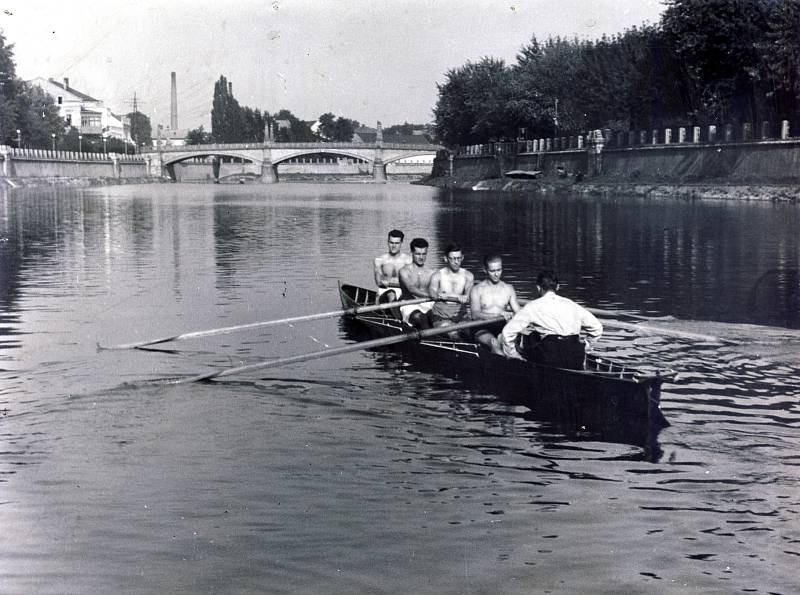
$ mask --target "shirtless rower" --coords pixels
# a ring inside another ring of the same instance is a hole
[[[388,234],[388,252],[374,259],[374,276],[378,289],[379,303],[386,303],[400,299],[401,291],[398,274],[400,269],[411,262],[411,256],[400,251],[404,235],[402,231],[393,228]]]
[[[473,336],[475,341],[491,350],[499,355],[503,354],[502,349],[496,337],[502,330],[505,324],[521,308],[517,300],[516,293],[512,286],[501,280],[502,272],[502,258],[496,254],[489,254],[484,259],[484,270],[488,278],[473,286],[469,298],[471,319],[475,320],[488,319],[503,316],[505,320],[496,322],[478,329]]]
[[[461,248],[456,244],[451,244],[446,247],[444,259],[447,265],[436,271],[431,277],[428,293],[436,302],[430,312],[431,321],[434,327],[448,326],[461,321],[467,313],[467,305],[474,280],[473,274],[461,267],[463,256]],[[459,339],[458,332],[452,332],[447,335],[454,341]]]
[[[429,283],[434,271],[426,266],[426,261],[429,243],[423,238],[413,238],[410,244],[412,262],[404,266],[399,272],[399,279],[403,300],[425,297],[429,297],[428,290]],[[431,301],[418,304],[413,304],[400,307],[400,312],[403,320],[420,329],[430,328],[431,324],[427,314],[435,303]]]

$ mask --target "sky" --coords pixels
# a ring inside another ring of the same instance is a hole
[[[313,120],[327,111],[369,125],[432,122],[438,83],[443,83],[448,70],[489,55],[513,63],[520,48],[532,40],[558,36],[592,39],[646,23],[656,24],[664,8],[661,0],[133,0],[0,0],[0,28],[14,49],[18,76],[26,80],[37,78],[70,79],[70,86],[106,103],[116,113],[132,112],[134,95],[139,110],[149,116],[152,124],[170,125],[170,72],[177,72],[178,128],[209,127],[214,82],[223,74],[231,83],[238,103],[273,113],[285,107],[301,119]]]

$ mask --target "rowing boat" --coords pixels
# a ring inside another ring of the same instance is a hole
[[[634,443],[650,439],[652,431],[668,425],[660,409],[661,384],[675,376],[671,370],[646,370],[587,353],[582,370],[566,369],[498,356],[476,343],[437,338],[407,343],[402,351],[418,367],[443,373],[471,382],[476,382],[530,409],[537,418],[567,422],[572,426],[602,433],[611,428],[640,437]],[[387,311],[349,315],[350,321],[365,330],[373,337],[385,337],[409,332],[414,329]],[[340,283],[339,290],[342,305],[345,309],[376,303],[376,291]]]

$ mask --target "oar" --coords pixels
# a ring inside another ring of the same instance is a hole
[[[301,322],[348,315],[353,315],[362,313],[396,308],[401,306],[417,304],[431,301],[431,298],[415,298],[407,300],[390,302],[382,304],[360,306],[314,314],[245,324],[233,326],[176,334],[159,338],[130,343],[111,346],[102,346],[98,344],[98,349],[109,350],[133,349],[173,341],[224,334],[264,327],[297,322]]]
[[[177,381],[173,384],[183,384],[213,379],[241,373],[329,357],[352,352],[391,345],[414,340],[420,341],[427,338],[456,331],[484,326],[497,322],[506,320],[502,315],[493,318],[459,323],[446,326],[414,331],[393,336],[360,342],[336,348],[261,362],[209,372]]]
[[[601,323],[606,327],[628,330],[656,335],[673,336],[677,338],[681,338],[705,342],[737,344],[736,342],[709,335],[684,331],[657,328],[638,323],[628,323],[611,319],[601,318]],[[604,310],[592,308],[585,308],[591,313],[602,317],[614,314]],[[634,318],[638,318],[644,320],[652,320],[648,318],[634,315],[626,315]],[[519,304],[525,304],[532,300],[519,299]]]

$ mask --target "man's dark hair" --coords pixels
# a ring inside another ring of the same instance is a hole
[[[458,251],[462,251],[461,247],[456,243],[451,243],[446,246],[444,254],[446,255],[452,252]]]
[[[413,238],[410,244],[410,248],[412,251],[416,248],[428,248],[429,244],[424,238]]]
[[[402,241],[404,238],[404,233],[401,231],[397,229],[392,229],[388,234],[388,238],[392,238],[393,237],[398,238]]]
[[[557,291],[559,281],[554,271],[549,269],[543,271],[537,276],[536,283],[541,289],[543,292],[552,291]]]
[[[502,264],[502,257],[497,253],[490,253],[485,256],[483,260],[484,268],[488,269],[489,263],[495,261],[500,261]]]

